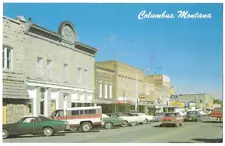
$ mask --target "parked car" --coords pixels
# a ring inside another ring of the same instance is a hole
[[[223,109],[221,108],[214,108],[214,109],[210,114],[211,119],[215,120],[213,119],[215,119],[219,121],[222,121],[223,119]]]
[[[165,115],[161,118],[160,122],[161,122],[160,126],[169,125],[173,125],[177,127],[179,126],[183,126],[184,120],[182,116],[181,116],[179,112],[167,112],[169,113],[165,113]]]
[[[159,122],[160,120],[164,115],[164,113],[156,113],[154,117],[153,118],[153,122]]]
[[[120,113],[108,113],[107,115],[110,117],[118,117],[122,119],[123,119],[123,121],[122,126],[125,127],[129,126],[129,125],[133,126],[137,124],[138,124],[138,118],[134,116],[130,116],[126,114]]]
[[[104,128],[109,129],[113,128],[115,126],[122,126],[124,120],[122,118],[116,117],[109,117],[108,115],[104,114],[102,114],[102,116],[104,124]]]
[[[65,109],[61,109],[53,111],[49,118],[56,119],[56,120],[67,121],[69,124],[71,132],[72,131],[77,131],[75,130],[80,129],[84,132],[89,132],[93,130],[94,128],[101,127],[105,124],[104,123],[102,119],[102,111],[101,106],[92,106],[90,107],[74,107]]]
[[[17,123],[7,124],[3,124],[3,130],[2,135],[4,140],[5,139],[11,136],[18,136],[28,134],[40,135],[42,134],[46,136],[51,136],[55,133],[59,131],[63,131],[69,128],[69,127],[68,123],[64,121],[54,120],[48,118],[43,116],[27,116],[20,119]]]
[[[201,119],[202,116],[199,111],[198,111],[192,110],[194,111],[188,111],[185,117],[184,116],[184,121],[194,121],[198,122],[202,120]]]
[[[131,113],[132,116],[136,116],[139,117],[140,121],[140,123],[147,124],[145,123],[149,123],[153,121],[153,116],[144,114],[145,113]]]

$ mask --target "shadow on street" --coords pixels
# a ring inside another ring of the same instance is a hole
[[[193,142],[175,142],[171,141],[173,142],[167,142],[170,143],[195,143]]]
[[[206,143],[222,143],[223,141],[223,139],[222,138],[212,139],[207,139],[199,138],[195,138],[197,139],[192,139],[192,140],[201,142]]]
[[[222,121],[202,121],[202,123],[222,123]]]
[[[42,137],[46,137],[48,136],[40,135],[22,135],[18,136],[11,136],[6,139],[19,138],[29,138]],[[64,136],[67,134],[63,133],[57,133],[52,136]]]

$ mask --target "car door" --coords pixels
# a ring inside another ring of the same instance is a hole
[[[34,122],[32,122],[36,119],[33,117],[27,117],[25,118],[21,121],[18,123],[18,131],[19,129],[18,133],[21,134],[33,134],[34,132]]]
[[[44,121],[40,121],[42,120],[38,117],[35,117],[35,121],[34,119],[33,124],[34,132],[33,130],[34,134],[38,134],[42,133],[42,129],[43,125],[42,127]]]

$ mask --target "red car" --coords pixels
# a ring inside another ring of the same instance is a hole
[[[180,113],[176,112],[168,112],[170,113],[166,113],[161,119],[160,122],[161,122],[160,126],[169,125],[173,125],[177,127],[179,126],[183,126],[184,120],[182,116],[181,117]]]
[[[222,108],[215,108],[210,114],[211,119],[215,119],[214,118],[220,121],[224,120],[223,119],[223,112]]]

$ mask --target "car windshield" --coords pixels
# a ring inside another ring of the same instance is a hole
[[[195,111],[190,111],[186,114],[190,115],[194,115],[198,113]]]
[[[214,111],[217,112],[222,112],[222,108],[215,108]]]
[[[170,117],[177,116],[177,113],[166,113],[165,115],[166,117]]]

